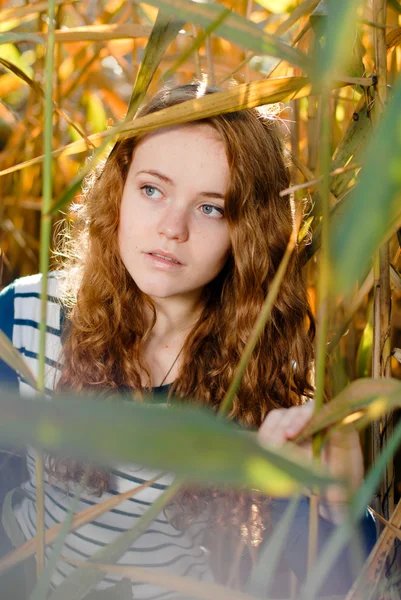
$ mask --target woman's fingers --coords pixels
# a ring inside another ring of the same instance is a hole
[[[270,411],[260,428],[258,433],[260,441],[276,445],[280,445],[297,436],[307,424],[310,420],[313,414],[314,406],[312,402],[301,406],[293,407],[286,409],[275,409]]]
[[[363,458],[357,431],[333,431],[329,437],[322,451],[322,462],[333,477],[340,479],[347,480],[350,488],[354,490],[358,488],[363,478]],[[275,409],[270,411],[259,430],[258,436],[261,443],[279,446],[296,437],[311,420],[314,410],[314,403],[310,402],[304,405],[285,409]],[[325,492],[324,497],[325,501],[321,513],[324,517],[339,523],[344,517],[344,508],[348,499],[348,491],[343,485],[331,485]],[[312,447],[311,438],[297,445],[297,453],[302,454],[304,461],[312,460]]]

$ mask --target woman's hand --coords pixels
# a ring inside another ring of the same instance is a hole
[[[336,431],[331,434],[321,453],[322,464],[327,466],[330,473],[333,477],[347,480],[349,490],[354,491],[359,487],[362,481],[364,472],[362,451],[357,431],[347,429],[347,431]],[[258,434],[259,442],[280,446],[297,437],[312,418],[314,407],[314,402],[309,402],[300,406],[295,406],[288,409],[274,409],[270,411],[260,428]],[[342,487],[333,485],[326,490],[319,507],[320,515],[336,523],[343,519],[347,511],[347,491]],[[306,460],[312,461],[312,443],[310,439],[299,444],[299,448],[305,456]]]

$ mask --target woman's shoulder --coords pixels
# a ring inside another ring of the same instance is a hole
[[[0,292],[0,297],[9,299],[21,297],[30,298],[36,298],[40,297],[42,288],[43,276],[42,272],[34,275],[25,276],[17,279],[6,287]],[[58,303],[61,290],[61,275],[60,271],[51,271],[47,276],[47,291],[48,301]]]
[[[38,371],[38,358],[40,342],[40,323],[42,318],[41,295],[43,279],[42,273],[17,279],[3,290],[0,296],[0,327],[27,363],[36,378]],[[46,365],[45,374],[46,386],[49,390],[53,389],[54,374],[61,349],[61,337],[63,321],[63,311],[59,300],[62,287],[62,279],[56,270],[48,274],[46,284],[47,296],[45,358]],[[0,362],[0,380],[1,378],[1,368],[6,369],[5,364]],[[23,382],[19,386],[29,386]]]

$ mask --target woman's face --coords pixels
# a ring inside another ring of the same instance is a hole
[[[227,222],[224,216],[224,201],[229,181],[229,168],[224,145],[219,135],[209,124],[171,127],[147,135],[136,147],[125,185],[121,204],[119,228],[119,246],[121,257],[128,271],[140,289],[146,294],[156,298],[182,297],[198,298],[204,286],[218,275],[227,260],[230,248],[230,240]]]

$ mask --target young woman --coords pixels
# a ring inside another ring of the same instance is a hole
[[[290,184],[281,137],[274,118],[260,110],[245,110],[169,128],[119,142],[103,166],[94,170],[84,189],[82,203],[76,207],[76,220],[62,251],[66,259],[61,270],[49,275],[46,351],[46,385],[49,393],[62,389],[83,390],[103,395],[119,391],[135,391],[135,397],[168,393],[173,403],[189,397],[214,409],[219,407],[290,238],[293,224],[290,200],[279,193]],[[313,354],[314,321],[308,303],[299,257],[293,254],[270,319],[253,354],[229,416],[247,427],[259,428],[260,440],[280,444],[296,436],[311,418],[313,388],[310,377]],[[235,522],[250,546],[260,542],[261,533],[274,527],[286,502],[267,503],[251,494],[229,495],[211,491],[197,494],[187,490],[175,504],[183,508],[185,528],[175,528],[176,520],[162,514],[122,558],[124,563],[157,568],[201,579],[210,577],[214,568],[203,545],[204,531],[213,521]],[[172,480],[167,475],[138,495],[68,536],[63,552],[66,557],[84,559],[128,529]],[[37,369],[40,275],[18,280],[1,294],[2,327],[36,373]],[[66,484],[82,480],[83,465],[71,460],[49,458],[45,495],[47,528],[63,520],[71,500]],[[152,478],[155,474],[141,465],[90,471],[88,491],[81,500],[79,510]],[[307,500],[300,505],[285,552],[286,560],[299,577],[305,576],[308,521]],[[24,496],[21,502],[14,501],[16,519],[25,539],[36,535],[34,452],[29,448],[27,456],[29,479],[22,486]],[[359,485],[363,473],[361,451],[356,433],[346,451],[334,439],[326,458],[333,474],[343,474],[345,463],[354,487]],[[141,116],[216,91],[195,83],[160,92],[141,111]],[[342,516],[343,499],[337,490],[330,490],[323,504],[320,528],[322,543]],[[321,592],[343,592],[352,581],[346,556]],[[133,581],[132,588],[135,599],[166,598],[175,594],[151,585]],[[25,393],[31,393],[29,386],[3,365],[2,378]],[[57,587],[74,568],[60,560],[51,583]],[[362,527],[368,549],[374,536],[371,521],[366,517]],[[99,588],[108,588],[117,581],[108,575]]]

